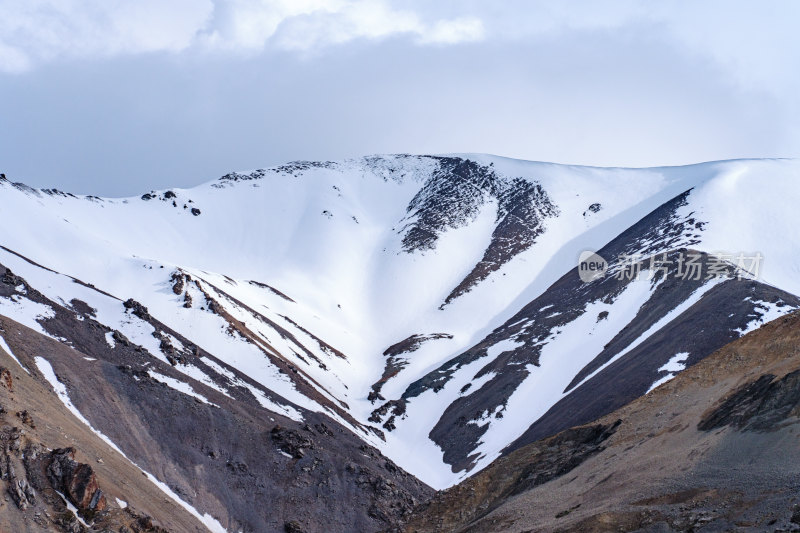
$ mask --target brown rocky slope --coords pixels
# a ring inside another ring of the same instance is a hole
[[[307,412],[302,423],[252,405],[235,401],[200,382],[190,380],[194,389],[215,403],[211,406],[150,378],[148,369],[187,380],[165,363],[143,359],[140,348],[119,341],[114,349],[102,345],[103,333],[88,315],[81,320],[71,319],[65,307],[58,310],[65,315],[58,323],[74,348],[0,315],[0,332],[19,364],[0,346],[0,433],[0,446],[4,451],[0,488],[9,500],[0,502],[0,532],[161,532],[192,533],[210,530],[150,480],[143,470],[161,480],[174,494],[203,514],[208,514],[228,531],[265,532],[375,531],[407,514],[415,504],[425,500],[432,491],[336,422],[323,415]],[[125,455],[118,452],[69,411],[37,366],[37,356],[47,360],[74,405],[93,427],[108,437]],[[7,475],[6,456],[10,456],[15,476]],[[80,515],[83,523],[69,511],[65,497]],[[100,341],[90,342],[95,328]]]
[[[29,374],[0,347],[0,492],[0,531],[19,533],[108,531],[129,533],[134,532],[162,532],[166,530],[193,532],[208,531],[200,522],[155,487],[142,472],[78,420],[57,397],[50,385],[37,371],[30,359]],[[21,342],[24,335],[21,326],[0,316],[0,328],[5,336],[15,335]],[[21,352],[15,354],[25,363]]]
[[[795,313],[772,322],[731,343],[643,397],[590,424],[576,427],[517,449],[459,485],[438,494],[430,503],[420,507],[405,532],[685,531],[800,531],[800,366],[800,313]]]

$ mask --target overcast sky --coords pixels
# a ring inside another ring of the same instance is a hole
[[[152,188],[185,187],[214,179],[227,172],[274,165],[293,160],[339,159],[377,153],[428,153],[483,152],[534,160],[609,166],[655,166],[744,157],[800,157],[800,1],[641,1],[291,0],[0,0],[0,170],[13,180],[80,193],[114,196],[140,194]]]

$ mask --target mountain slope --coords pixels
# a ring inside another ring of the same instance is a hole
[[[521,446],[460,485],[438,494],[424,509],[418,510],[407,532],[527,531],[792,531],[800,529],[797,434],[800,411],[800,364],[796,348],[800,339],[800,315],[795,313],[764,326],[731,343],[653,391],[591,424],[568,429],[552,437]]]
[[[602,169],[517,161],[491,156],[395,156],[322,163],[303,162],[226,176],[194,189],[153,191],[136,198],[104,199],[31,188],[0,179],[0,208],[10,223],[0,242],[0,263],[12,270],[0,299],[0,313],[101,360],[123,343],[139,346],[137,365],[158,365],[165,384],[185,390],[183,383],[215,405],[230,401],[262,407],[274,418],[327,420],[372,446],[429,485],[442,489],[478,472],[501,454],[618,408],[757,325],[799,307],[800,238],[790,218],[799,197],[797,161],[767,160],[735,161],[652,169]],[[584,250],[598,251],[612,266],[603,278],[582,284],[575,265]],[[696,255],[704,274],[697,281],[677,275],[680,255]],[[749,275],[735,259],[740,252],[764,257],[758,276]],[[103,433],[113,433],[114,421],[90,418]],[[616,275],[635,264],[642,274],[639,280]],[[90,335],[81,324],[89,317],[97,330]],[[650,262],[659,256],[671,264],[667,269]],[[233,518],[243,524],[247,511],[238,509]],[[229,504],[209,504],[220,512]],[[87,378],[75,376],[74,388]]]
[[[181,363],[172,366],[165,355],[161,361],[119,330],[112,330],[95,320],[103,311],[75,298],[65,306],[46,298],[24,279],[6,270],[0,293],[26,294],[28,305],[37,305],[53,314],[38,323],[44,335],[3,317],[1,337],[8,353],[13,354],[23,372],[43,375],[82,424],[84,433],[99,433],[125,464],[147,472],[153,481],[150,493],[167,486],[171,498],[194,513],[212,531],[283,531],[286,523],[298,523],[305,532],[327,531],[375,530],[401,518],[431,491],[329,417],[292,405],[154,320],[144,308],[128,302],[127,332],[152,331],[149,341]],[[168,510],[151,513],[172,531],[194,531],[178,522],[166,521]],[[28,406],[34,419],[51,424],[50,414]],[[86,294],[97,293],[100,301],[111,298],[84,286]],[[354,499],[362,505],[348,505]]]
[[[0,527],[3,531],[36,532],[86,531],[82,523],[92,517],[100,529],[116,530],[122,527],[138,527],[140,531],[157,533],[162,531],[199,532],[208,530],[204,524],[151,482],[139,468],[122,455],[100,435],[88,430],[83,422],[75,416],[57,395],[42,368],[48,368],[42,360],[28,354],[67,352],[71,350],[57,342],[44,338],[6,318],[0,316],[0,390],[1,452],[0,483],[7,498],[0,510]],[[61,453],[71,448],[75,451],[73,457],[77,463],[73,476],[64,472],[54,477],[53,465],[59,458],[62,465],[67,454]],[[76,516],[77,511],[83,513],[82,519]]]

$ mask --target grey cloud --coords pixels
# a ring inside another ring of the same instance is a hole
[[[794,100],[799,76],[789,63],[800,48],[781,22],[770,33],[767,14],[748,22],[744,13],[724,14],[731,22],[713,36],[698,35],[710,13],[683,7],[698,18],[677,28],[678,14],[656,12],[637,3],[614,3],[618,11],[592,20],[588,13],[550,13],[542,4],[508,3],[514,14],[488,6],[489,2],[443,2],[425,10],[422,2],[402,4],[430,29],[440,20],[483,20],[484,39],[451,46],[421,46],[421,37],[404,31],[375,40],[366,36],[318,48],[314,53],[287,52],[273,47],[249,54],[192,46],[179,53],[164,51],[93,58],[62,58],[20,74],[0,76],[0,171],[30,184],[104,195],[134,195],[153,188],[194,185],[233,170],[278,164],[292,159],[336,159],[385,152],[447,153],[452,152],[487,152],[521,158],[580,164],[646,166],[740,157],[798,156],[800,115]],[[758,49],[741,56],[730,28],[757,32],[744,40]],[[276,29],[275,39],[291,34],[289,23]],[[528,20],[540,14],[553,18],[548,24]],[[759,55],[770,61],[753,71]]]

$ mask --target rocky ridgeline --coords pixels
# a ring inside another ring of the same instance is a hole
[[[475,220],[483,207],[492,202],[496,203],[496,226],[483,257],[467,276],[454,288],[442,304],[442,308],[470,290],[517,255],[531,247],[543,232],[545,220],[560,213],[539,183],[521,178],[512,178],[496,173],[492,165],[482,165],[472,160],[454,157],[434,157],[437,166],[425,183],[409,204],[402,229],[404,250],[409,253],[434,249],[441,233],[464,226]]]

